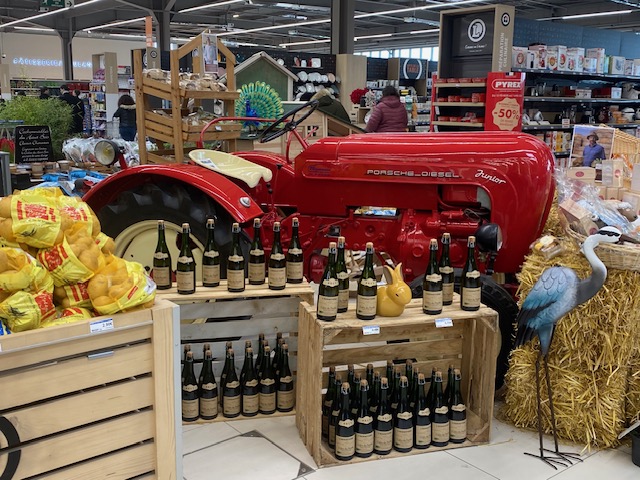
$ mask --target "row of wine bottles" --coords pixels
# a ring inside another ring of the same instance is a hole
[[[349,282],[344,255],[345,237],[339,237],[337,242],[329,242],[329,260],[320,282],[317,306],[317,318],[326,321],[336,320],[337,314],[348,310]],[[451,265],[449,250],[451,241],[449,233],[444,233],[442,239],[442,253],[438,260],[438,240],[430,239],[430,257],[423,283],[423,312],[430,315],[441,314],[444,305],[453,304],[454,278],[454,271]],[[376,317],[377,303],[377,283],[373,265],[374,248],[372,242],[367,242],[363,271],[357,285],[356,318],[363,320],[371,320]],[[475,236],[469,236],[467,258],[462,274],[461,283],[460,306],[462,310],[475,311],[480,308],[481,298],[481,279],[475,259]]]
[[[268,288],[275,290],[283,290],[287,283],[298,284],[303,283],[303,253],[299,238],[299,221],[295,217],[292,222],[292,236],[286,255],[281,242],[280,223],[274,221],[272,250],[267,262],[261,239],[261,219],[254,219],[254,236],[251,246],[248,261],[248,280],[250,285],[262,285],[268,280]],[[196,264],[190,244],[190,225],[183,222],[181,248],[176,267],[176,283],[178,294],[191,294],[195,292]],[[240,227],[238,223],[233,223],[231,248],[227,261],[227,289],[231,292],[241,292],[245,290],[245,258],[240,245]],[[214,238],[215,224],[213,219],[208,219],[206,224],[207,236],[202,259],[202,282],[204,287],[216,287],[220,285],[220,254]],[[166,242],[164,220],[158,220],[158,239],[153,261],[153,275],[158,289],[167,289],[172,287],[172,260]]]
[[[338,460],[350,460],[353,456],[368,457],[374,453],[386,456],[393,449],[399,452],[409,452],[412,448],[425,449],[431,445],[441,447],[450,443],[463,443],[467,436],[466,409],[460,388],[461,376],[459,369],[449,368],[447,388],[443,390],[442,372],[433,369],[429,390],[427,392],[425,375],[418,372],[408,360],[404,373],[398,367],[394,370],[392,362],[388,362],[386,378],[374,371],[371,364],[367,366],[367,379],[361,379],[359,373],[354,373],[353,366],[349,365],[347,381],[343,383],[333,367],[330,368],[327,392],[323,401],[322,418],[322,433]]]
[[[241,415],[249,417],[259,414],[272,414],[276,411],[287,412],[293,410],[295,402],[295,393],[293,377],[289,365],[288,346],[279,332],[273,358],[268,343],[264,338],[264,334],[260,334],[258,352],[255,361],[250,339],[245,342],[245,359],[239,378],[235,366],[235,357],[231,342],[227,342],[225,362],[220,379],[220,394],[219,394],[212,364],[212,354],[209,344],[203,345],[203,364],[199,380],[195,377],[193,353],[189,345],[185,345],[185,357],[182,375],[182,421],[194,421],[198,419],[211,420],[217,417],[219,412],[226,418],[233,418]]]

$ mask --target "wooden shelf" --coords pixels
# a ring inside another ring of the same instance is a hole
[[[433,105],[436,106],[457,106],[478,107],[484,107],[486,103],[482,102],[434,102]]]
[[[252,420],[273,418],[289,416],[295,416],[295,407],[294,410],[289,412],[282,412],[276,411],[272,414],[259,414],[252,416],[248,416],[240,415],[234,418],[230,418],[224,417],[220,412],[215,419],[210,420],[198,419],[194,421],[188,422],[182,421],[183,426],[189,425],[202,424],[236,421],[245,420]]]
[[[461,122],[441,121],[435,121],[431,122],[432,125],[443,126],[459,126],[475,128],[482,128],[484,127],[484,123],[474,122]]]
[[[456,87],[461,88],[482,87],[482,88],[486,87],[486,82],[482,82],[474,83],[476,82],[468,83],[458,83],[440,82],[435,83],[435,87],[440,88],[445,88],[449,87],[453,88]]]

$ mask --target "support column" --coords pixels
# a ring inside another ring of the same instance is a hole
[[[63,78],[66,80],[74,80],[73,69],[73,57],[72,46],[73,34],[71,29],[62,31],[58,31],[61,39],[62,45]]]
[[[172,13],[171,10],[174,4],[173,0],[154,0],[153,5],[155,13],[155,18],[157,22],[156,33],[157,46],[160,51],[169,51],[171,42],[170,37],[170,22]]]
[[[354,19],[355,9],[355,0],[332,0],[331,5],[331,54],[354,54],[354,41],[355,23]]]

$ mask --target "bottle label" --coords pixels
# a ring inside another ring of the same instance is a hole
[[[466,439],[467,435],[467,423],[466,418],[462,420],[449,420],[450,428],[450,438],[453,440],[462,440]]]
[[[339,309],[343,309],[348,308],[349,298],[349,289],[341,289],[343,290],[339,290],[338,301],[338,307]]]
[[[244,395],[242,399],[242,410],[243,414],[253,414],[259,412],[259,394],[252,395]]]
[[[413,428],[403,429],[395,427],[394,430],[394,446],[397,448],[405,449],[413,447]]]
[[[164,286],[171,285],[171,271],[170,267],[153,267],[153,278],[157,286]]]
[[[265,277],[265,263],[248,263],[248,275],[249,281],[255,282],[264,281]]]
[[[199,389],[197,385],[190,384],[188,385],[183,385],[182,390],[185,392],[193,392]]]
[[[454,284],[452,283],[443,283],[443,292],[442,290],[443,298],[443,302],[451,303],[453,300]]]
[[[240,384],[239,381],[235,380],[236,381],[228,382],[225,385],[226,388],[234,389],[241,385]]]
[[[449,433],[450,428],[449,425],[449,421],[444,423],[432,423],[432,441],[441,443],[449,441]]]
[[[479,307],[481,302],[481,287],[474,288],[462,287],[462,307]]]
[[[204,417],[215,417],[218,413],[218,397],[212,398],[200,398],[200,415]]]
[[[412,412],[408,412],[410,411],[406,412],[403,412],[397,413],[397,418],[404,420],[411,420],[413,416]]]
[[[391,422],[392,420],[392,414],[390,413],[386,413],[388,414],[378,415],[377,419],[378,423],[382,423]]]
[[[287,410],[293,408],[295,403],[295,390],[289,390],[285,391],[279,390],[277,392],[277,408],[280,410]]]
[[[338,280],[335,278],[327,278],[329,279],[324,279],[322,283],[325,286],[333,288],[334,287],[338,286],[339,284]]]
[[[220,281],[220,265],[203,265],[203,282],[208,284],[219,283]]]
[[[430,415],[430,410],[428,407],[424,409],[418,411],[418,415],[420,416],[429,417]]]
[[[276,394],[277,393],[274,392],[265,394],[261,393],[259,395],[259,407],[260,411],[270,412],[276,410]]]
[[[264,255],[264,250],[260,249],[254,249],[250,250],[250,255],[256,256],[260,256]]]
[[[357,298],[356,313],[360,315],[368,316],[376,314],[377,302],[377,296],[366,296],[358,295]]]
[[[250,388],[255,387],[258,385],[258,380],[256,379],[255,379],[245,382],[245,386]]]
[[[426,281],[429,282],[434,283],[438,283],[442,281],[442,276],[439,274],[431,274],[426,276]]]
[[[228,259],[229,262],[240,262],[244,260],[244,257],[240,255],[234,255],[236,254],[229,256]]]
[[[286,377],[281,377],[279,381],[280,384],[287,384],[293,382],[293,380],[292,376],[284,376]]]
[[[285,259],[285,255],[281,253],[272,253],[270,257],[272,259],[276,261],[280,261]]]
[[[363,417],[359,417],[357,420],[358,423],[361,424],[367,425],[372,423],[373,421],[373,417],[371,416],[367,416]]]
[[[355,434],[348,437],[344,437],[337,435],[335,439],[336,446],[335,447],[335,452],[336,456],[343,457],[352,457],[355,452]]]
[[[260,384],[262,385],[269,386],[275,384],[275,380],[271,378],[264,378],[260,380]]]
[[[448,408],[447,406],[443,406],[441,407],[435,408],[434,412],[437,414],[441,414],[445,415],[448,414]]]
[[[241,398],[240,394],[235,396],[224,396],[223,403],[223,412],[226,416],[239,414],[241,410]]]
[[[193,257],[184,256],[180,256],[177,260],[178,263],[187,264],[193,263],[194,261]]]
[[[197,398],[192,400],[182,400],[182,416],[185,418],[197,418],[199,414],[199,403]]]
[[[295,262],[291,261],[286,263],[287,278],[292,280],[303,279],[303,262]],[[337,286],[337,279],[336,284]]]
[[[213,383],[207,383],[202,385],[202,390],[209,391],[217,390],[217,384]]]
[[[480,277],[480,273],[478,270],[474,270],[466,273],[466,277],[468,278],[475,279]]]
[[[335,425],[329,424],[328,430],[329,440],[330,443],[333,444],[335,443],[336,435],[335,436],[336,430],[336,429]]]
[[[203,255],[208,258],[214,258],[219,257],[219,252],[216,250],[206,250]]]
[[[317,314],[326,317],[332,317],[337,315],[338,305],[338,297],[328,297],[323,295],[319,295],[318,300]]]
[[[322,431],[323,435],[327,435],[329,430],[329,420],[328,416],[324,415],[322,417]]]
[[[281,287],[286,285],[286,268],[277,268],[269,267],[268,278],[270,286]]]
[[[176,271],[176,283],[178,291],[187,291],[195,289],[195,272],[191,271],[192,272],[186,272]]]
[[[376,430],[375,433],[375,439],[374,437],[375,444],[374,446],[376,451],[388,451],[392,449],[393,443],[393,430],[384,431]]]
[[[455,405],[452,405],[451,410],[457,412],[463,412],[467,409],[466,408],[464,404],[459,404]]]
[[[288,249],[288,254],[293,255],[299,255],[303,254],[303,250],[299,248],[292,248]]]
[[[439,271],[442,273],[440,274],[448,275],[454,272],[454,269],[450,266],[443,266],[439,268]]]
[[[429,445],[431,443],[432,429],[432,425],[431,424],[427,425],[416,425],[415,430],[416,428],[416,445],[421,446]]]
[[[376,279],[374,278],[364,278],[360,280],[360,284],[366,287],[373,287],[377,285]]]
[[[345,271],[342,271],[337,273],[337,278],[341,281],[343,281],[349,278],[349,274]]]
[[[169,254],[164,252],[155,252],[153,258],[157,259],[162,260],[169,258]]]
[[[245,283],[244,274],[244,270],[227,270],[227,274],[228,288],[235,289],[239,289],[244,288]]]
[[[338,421],[338,425],[342,427],[348,428],[353,427],[355,422],[351,419],[346,419],[348,420],[342,420]]]
[[[374,432],[373,431],[364,434],[356,433],[355,438],[355,452],[362,454],[372,453],[374,446]]]
[[[442,310],[443,304],[443,291],[433,292],[428,291],[424,290],[423,293],[423,309],[427,310],[432,311]]]

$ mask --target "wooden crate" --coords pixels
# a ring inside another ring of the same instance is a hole
[[[370,322],[356,319],[354,310],[339,315],[335,322],[323,322],[316,318],[315,307],[305,304],[301,306],[299,324],[299,341],[302,346],[298,354],[298,375],[301,388],[297,390],[296,424],[303,441],[319,467],[340,464],[321,437],[321,417],[322,393],[327,381],[326,370],[331,366],[342,367],[354,363],[357,369],[364,369],[367,363],[378,363],[377,371],[383,371],[387,360],[413,359],[415,366],[429,378],[433,365],[446,372],[448,364],[453,364],[462,370],[462,391],[467,407],[468,440],[462,444],[450,444],[446,447],[431,447],[427,450],[414,450],[407,454],[395,452],[385,456],[374,455],[367,459],[354,458],[352,462],[420,453],[487,443],[489,439],[493,409],[496,359],[499,351],[499,328],[497,312],[484,306],[477,312],[466,312],[459,309],[459,298],[456,293],[453,305],[445,307],[441,315],[432,316],[422,313],[421,300],[412,300],[401,317],[392,318],[378,317]],[[436,319],[451,318],[453,327],[435,327]],[[380,334],[365,335],[362,327],[380,326]],[[399,340],[404,341],[400,343],[386,343]]]
[[[19,333],[0,338],[0,381],[4,387],[0,390],[0,457],[0,477],[9,479],[35,478],[53,480],[145,477],[165,480],[182,478],[181,432],[176,412],[179,408],[179,367],[173,360],[179,348],[177,333],[179,327],[177,306],[160,299],[153,308],[125,314],[87,319],[76,323]]]
[[[224,365],[226,341],[232,341],[235,354],[236,369],[239,373],[244,362],[244,346],[246,340],[251,340],[256,354],[258,334],[263,332],[272,349],[275,343],[276,334],[281,331],[289,348],[289,363],[296,383],[298,347],[298,327],[299,307],[302,302],[313,303],[313,292],[308,283],[297,285],[289,285],[283,290],[277,291],[268,289],[267,285],[255,286],[247,285],[244,292],[228,292],[226,280],[222,280],[220,287],[210,288],[198,285],[195,293],[190,295],[180,295],[175,288],[158,292],[158,297],[177,303],[180,308],[181,330],[181,344],[190,344],[194,353],[196,376],[199,375],[202,359],[202,345],[209,342],[214,359],[213,363],[214,373],[218,382]],[[232,420],[219,415],[215,420],[197,420],[198,424]],[[283,413],[277,412],[270,415],[259,415],[253,418],[293,415],[295,411]],[[247,417],[240,416],[235,419],[240,420]]]

